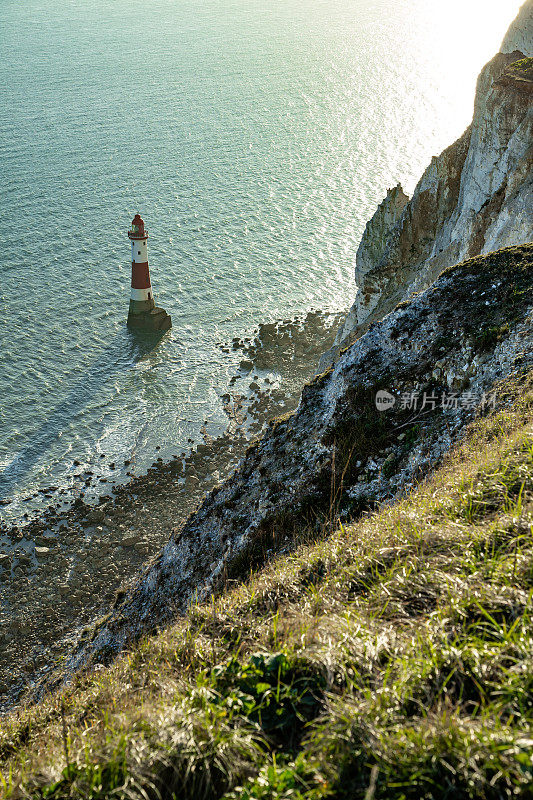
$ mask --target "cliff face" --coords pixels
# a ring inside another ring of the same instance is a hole
[[[88,642],[83,642],[69,663],[73,669],[91,661],[106,662],[128,642],[182,613],[193,599],[201,600],[228,579],[245,577],[272,552],[290,548],[301,530],[326,529],[340,516],[354,516],[360,511],[391,500],[418,482],[441,458],[474,414],[493,404],[505,405],[504,392],[491,398],[500,380],[525,373],[533,367],[533,244],[474,258],[444,272],[432,287],[396,309],[342,353],[334,366],[305,387],[297,412],[271,424],[263,438],[250,448],[234,475],[207,496],[200,507],[174,535],[156,560]]]
[[[443,269],[463,259],[533,239],[533,146],[533,77],[530,60],[525,60],[522,52],[515,50],[510,53],[499,53],[482,71],[478,80],[473,121],[462,137],[430,163],[409,201],[400,186],[389,192],[366,227],[357,253],[355,273],[357,296],[343,327],[338,333],[334,347],[323,356],[321,363],[322,370],[333,362],[340,350],[360,335],[372,321],[382,318],[399,302],[430,285]],[[526,38],[523,26],[516,23],[515,35],[506,37],[506,43]],[[529,3],[524,8],[529,14]]]
[[[533,57],[533,0],[526,0],[523,4],[515,20],[511,25],[504,39],[500,48],[500,52],[505,53],[511,53],[517,50],[521,51],[526,57]]]

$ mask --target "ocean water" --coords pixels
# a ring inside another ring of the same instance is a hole
[[[0,192],[1,196],[0,371],[0,494],[2,519],[11,520],[41,504],[39,488],[62,486],[78,492],[83,470],[116,477],[107,464],[130,458],[136,471],[199,440],[203,422],[215,434],[227,424],[220,397],[238,366],[239,354],[222,352],[220,344],[251,333],[259,323],[289,318],[317,308],[334,311],[349,306],[354,297],[353,270],[358,242],[365,224],[388,187],[399,181],[411,191],[430,158],[458,137],[471,118],[476,75],[496,50],[520,2],[492,0],[316,0],[110,0],[0,0]],[[131,264],[127,228],[138,210],[150,231],[149,258],[156,301],[172,315],[173,329],[153,348],[140,345],[126,329]]]

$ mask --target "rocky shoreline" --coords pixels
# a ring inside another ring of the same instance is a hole
[[[237,350],[243,355],[238,372],[232,377],[226,393],[221,397],[229,422],[222,436],[211,437],[207,425],[202,428],[203,441],[187,452],[166,462],[159,457],[143,475],[133,476],[124,484],[104,483],[105,492],[95,504],[79,497],[66,509],[51,505],[42,515],[24,525],[4,526],[0,529],[0,579],[2,602],[0,618],[0,692],[2,696],[0,709],[5,710],[44,673],[56,666],[83,629],[110,608],[116,598],[121,596],[140,568],[163,546],[207,494],[234,470],[254,437],[259,435],[269,420],[296,407],[302,386],[315,372],[325,339],[332,343],[340,315],[311,312],[305,317],[260,326],[255,337],[220,344],[221,348]],[[280,377],[275,381],[263,374],[266,369]]]

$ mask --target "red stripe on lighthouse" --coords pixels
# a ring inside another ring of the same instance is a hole
[[[149,271],[148,262],[139,263],[135,262],[132,262],[132,277],[131,288],[142,289],[150,288],[151,284]]]

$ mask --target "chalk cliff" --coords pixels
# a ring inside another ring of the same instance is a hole
[[[357,295],[332,349],[323,355],[320,366],[323,370],[334,361],[341,349],[360,336],[370,323],[385,316],[399,302],[432,284],[443,269],[463,259],[533,239],[533,60],[526,58],[533,50],[533,2],[528,0],[504,40],[502,51],[484,67],[478,79],[472,124],[458,140],[432,161],[409,200],[400,186],[390,190],[366,227],[356,256],[355,279]]]
[[[505,53],[511,53],[517,50],[521,51],[526,57],[533,57],[533,0],[527,0],[523,4],[516,18],[510,27],[504,39],[500,48],[500,52]]]

